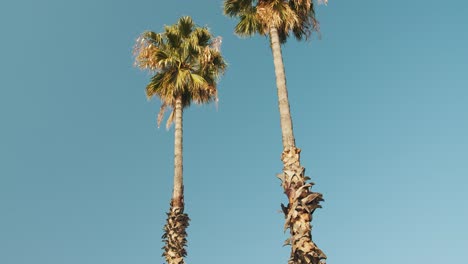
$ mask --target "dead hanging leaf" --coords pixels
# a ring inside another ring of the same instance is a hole
[[[162,120],[164,116],[166,109],[166,105],[167,107],[166,103],[162,103],[162,106],[161,104],[160,110],[158,114],[157,121],[157,125],[159,129]]]
[[[176,111],[172,110],[170,114],[166,123],[166,130],[169,130],[173,122],[174,116],[174,112]]]

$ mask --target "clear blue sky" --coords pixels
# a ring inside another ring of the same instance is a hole
[[[160,238],[171,193],[173,162],[173,132],[155,128],[159,100],[147,101],[143,92],[150,75],[132,67],[131,49],[136,36],[145,30],[161,31],[164,24],[173,24],[181,15],[191,15],[199,25],[208,25],[214,34],[223,36],[222,50],[230,67],[221,81],[219,110],[213,105],[189,108],[185,116],[185,179],[187,211],[192,219],[189,233],[188,264],[286,263],[290,249],[281,247],[286,235],[282,233],[283,217],[278,211],[285,199],[275,174],[281,171],[281,143],[272,58],[266,38],[240,39],[231,33],[235,22],[221,15],[221,1],[206,0],[190,1],[109,1],[18,0],[1,2],[0,10],[0,264],[125,264],[162,263]],[[314,189],[324,194],[324,208],[315,212],[313,238],[328,255],[330,264],[465,263],[468,244],[468,211],[466,194],[468,187],[468,89],[468,25],[466,1],[330,1],[329,6],[316,8],[323,39],[302,43],[291,41],[283,48],[297,143],[303,150],[302,162],[316,184]]]

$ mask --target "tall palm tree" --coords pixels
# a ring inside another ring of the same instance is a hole
[[[190,17],[182,17],[177,23],[171,26],[165,26],[163,33],[156,33],[149,31],[142,33],[135,43],[134,53],[136,66],[142,69],[147,69],[154,73],[146,89],[146,94],[148,98],[155,96],[159,97],[162,102],[157,121],[159,127],[167,107],[172,108],[166,127],[170,127],[171,123],[175,120],[175,139],[174,178],[173,192],[163,237],[165,243],[163,255],[168,264],[183,264],[186,253],[186,229],[189,224],[189,217],[184,211],[183,162],[182,152],[183,148],[183,109],[187,107],[193,102],[202,104],[217,100],[217,79],[226,70],[226,64],[219,50],[220,38],[214,38],[207,28],[197,27]]]
[[[283,173],[278,175],[289,202],[287,206],[281,205],[286,218],[285,225],[285,230],[290,229],[290,237],[285,243],[291,245],[290,264],[315,264],[325,261],[326,256],[316,245],[312,240],[311,228],[312,214],[316,208],[321,208],[319,204],[322,200],[322,194],[311,191],[312,183],[306,182],[311,178],[305,177],[305,170],[300,163],[300,149],[296,147],[289,104],[284,67],[280,45],[285,43],[291,33],[296,39],[301,40],[309,37],[312,32],[318,30],[318,23],[315,18],[314,3],[310,0],[224,0],[224,13],[231,17],[237,17],[239,21],[235,28],[236,35],[249,36],[256,34],[269,36],[274,63],[279,104],[280,120],[282,135],[283,150],[281,158],[283,162]],[[320,1],[326,4],[326,0]]]

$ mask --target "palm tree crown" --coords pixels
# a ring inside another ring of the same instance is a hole
[[[235,28],[235,33],[241,36],[250,36],[255,34],[268,35],[270,27],[275,27],[278,31],[279,36],[281,43],[285,43],[291,32],[297,40],[301,40],[310,36],[313,31],[319,31],[319,24],[315,17],[314,4],[312,0],[291,0],[287,1],[283,0],[226,0],[224,3],[224,12],[227,16],[240,18]],[[317,2],[326,4],[328,0],[320,0]]]
[[[181,99],[183,108],[187,107],[193,102],[202,104],[217,100],[217,79],[226,70],[226,63],[221,55],[218,44],[220,38],[214,38],[207,28],[196,27],[191,17],[182,17],[175,25],[165,26],[163,33],[156,33],[149,31],[144,32],[137,40],[134,49],[135,65],[142,69],[147,69],[155,73],[146,87],[146,94],[148,98],[155,96],[159,97],[162,102],[161,110],[158,116],[158,127],[162,119],[165,110],[167,106],[174,109],[176,97]],[[173,120],[173,111],[168,120],[168,126]]]

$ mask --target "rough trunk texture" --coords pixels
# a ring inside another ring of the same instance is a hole
[[[175,146],[174,185],[173,194],[170,205],[170,209],[166,216],[168,216],[166,224],[164,227],[164,233],[162,237],[165,244],[163,256],[164,256],[168,264],[184,264],[184,258],[186,254],[187,235],[186,230],[189,225],[189,217],[184,212],[183,181],[182,136],[183,129],[182,124],[182,117],[183,113],[181,100],[179,97],[176,101],[175,110]]]
[[[164,256],[168,264],[184,264],[184,258],[187,253],[185,248],[187,243],[187,235],[186,230],[189,225],[189,219],[188,215],[184,213],[184,207],[174,207],[175,202],[172,199],[169,212],[167,214],[167,221],[164,227],[164,233],[162,237],[165,244],[163,256]]]
[[[282,186],[289,202],[286,208],[282,203],[281,206],[286,218],[285,225],[285,230],[290,228],[290,237],[285,244],[291,244],[291,254],[288,264],[316,264],[326,259],[326,255],[320,250],[312,240],[311,227],[312,215],[316,208],[322,208],[319,204],[322,200],[322,194],[309,191],[313,184],[307,182],[310,178],[305,175],[305,168],[300,165],[300,149],[293,147],[289,147],[282,152],[282,160],[284,165],[283,172],[277,176],[282,182]]]
[[[270,30],[271,47],[273,55],[278,92],[279,108],[283,147],[282,159],[283,163],[283,173],[278,175],[285,193],[288,198],[288,206],[281,205],[286,219],[285,224],[285,228],[290,230],[290,238],[286,240],[286,244],[291,245],[291,255],[288,264],[317,264],[326,260],[326,256],[316,245],[312,240],[312,226],[311,228],[312,215],[316,208],[320,208],[319,201],[323,201],[322,194],[311,192],[312,183],[306,183],[311,178],[305,177],[305,170],[300,163],[300,149],[296,148],[288,97],[284,67],[281,51],[281,46],[277,29],[273,27]]]

